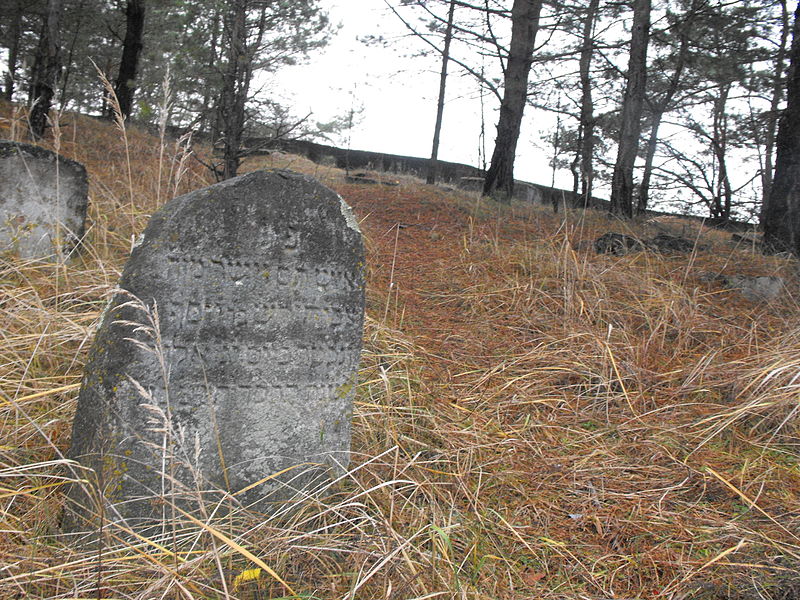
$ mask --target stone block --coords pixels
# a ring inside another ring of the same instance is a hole
[[[88,186],[85,168],[80,164],[42,148],[9,140],[0,140],[0,252],[9,251],[24,258],[46,258],[58,252],[70,252],[83,237],[85,226]]]
[[[226,494],[225,507],[232,503],[269,511],[270,505],[344,471],[349,461],[350,425],[364,320],[364,249],[361,234],[349,207],[338,195],[307,176],[277,170],[252,173],[173,199],[154,215],[125,267],[119,288],[101,323],[86,368],[74,423],[70,457],[89,468],[94,487],[105,501],[105,520],[123,520],[131,527],[151,526],[172,513],[171,503],[194,513],[202,500],[210,508]],[[96,527],[98,506],[86,486],[73,486],[68,493],[69,507],[62,524],[67,532]]]

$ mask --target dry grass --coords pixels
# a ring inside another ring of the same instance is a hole
[[[795,261],[763,257],[729,245],[722,233],[691,230],[713,249],[688,256],[601,256],[572,250],[581,241],[627,227],[596,213],[557,215],[536,206],[499,206],[472,196],[430,188],[405,177],[399,187],[347,185],[341,171],[284,154],[251,160],[244,167],[285,166],[321,177],[353,204],[367,237],[369,258],[368,317],[355,417],[352,471],[335,485],[271,517],[244,512],[225,519],[174,517],[164,536],[134,543],[113,538],[100,554],[74,548],[56,534],[64,483],[79,477],[64,460],[82,368],[99,315],[134,239],[161,200],[210,183],[208,175],[173,146],[135,129],[127,130],[128,149],[114,125],[65,114],[60,120],[60,152],[85,164],[90,172],[90,226],[85,252],[67,264],[26,262],[5,256],[0,263],[0,308],[3,342],[0,352],[0,532],[0,596],[11,598],[497,598],[793,599],[800,597],[800,475],[798,460],[800,322],[795,301]],[[778,303],[752,303],[705,280],[702,272],[779,274],[790,279],[789,291]],[[0,137],[24,130],[10,105],[0,105]],[[644,225],[630,225],[631,233],[645,234]]]

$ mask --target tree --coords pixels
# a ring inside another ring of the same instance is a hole
[[[150,120],[156,115],[156,107],[162,106],[164,97],[163,82],[168,79],[171,99],[167,117],[173,125],[209,134],[212,144],[219,138],[219,93],[222,87],[222,70],[225,64],[225,49],[222,39],[223,15],[228,9],[227,4],[218,0],[195,0],[190,3],[177,0],[166,0],[148,5],[144,40],[136,93],[139,119]]]
[[[673,107],[673,103],[679,91],[690,86],[698,86],[698,79],[686,76],[685,67],[691,58],[690,53],[695,31],[694,23],[707,4],[706,0],[691,0],[684,13],[676,16],[669,11],[666,16],[667,26],[663,32],[656,32],[655,38],[657,42],[663,36],[665,45],[671,46],[671,51],[664,57],[658,57],[654,60],[650,70],[653,75],[649,79],[649,87],[657,89],[646,95],[645,99],[650,113],[650,132],[646,147],[644,166],[638,194],[637,213],[642,214],[648,209],[650,184],[659,136],[659,131],[664,115]]]
[[[485,178],[483,189],[484,195],[493,195],[499,192],[500,196],[510,201],[513,194],[514,182],[513,170],[517,144],[528,91],[528,79],[532,63],[532,58],[543,0],[514,0],[512,8],[512,34],[504,76],[504,89],[497,128],[497,135],[490,165]]]
[[[761,152],[758,140],[763,137],[763,124],[756,129],[742,115],[754,112],[753,102],[761,101],[756,97],[767,89],[763,84],[768,80],[759,74],[759,67],[772,60],[774,52],[762,42],[768,37],[768,24],[773,8],[771,0],[739,3],[711,2],[701,1],[689,25],[690,43],[678,92],[673,99],[671,109],[677,118],[671,120],[673,141],[668,145],[662,142],[662,156],[667,158],[652,170],[658,177],[656,185],[662,187],[678,183],[708,208],[708,216],[715,224],[723,224],[730,220],[743,205],[740,192],[758,175],[745,167]],[[665,62],[662,71],[668,72],[671,67]]]
[[[641,119],[646,83],[646,61],[649,36],[651,0],[635,0],[633,10],[633,22],[626,88],[622,106],[617,158],[612,179],[611,202],[611,213],[632,218],[633,178],[634,165],[637,155],[641,130]]]
[[[317,0],[302,0],[294,2],[276,2],[260,0],[227,0],[227,10],[224,15],[223,38],[226,59],[222,71],[222,85],[218,110],[223,152],[221,176],[226,179],[236,176],[241,159],[247,152],[241,148],[249,115],[246,110],[248,102],[252,100],[250,89],[255,71],[268,71],[292,62],[309,51],[326,43],[328,39],[324,34],[328,26],[327,15],[319,8]]]
[[[6,100],[11,101],[13,98],[15,83],[17,63],[19,54],[22,29],[22,0],[11,0],[9,3],[9,9],[10,21],[7,26],[8,28],[7,42],[8,46],[8,61],[7,70],[5,76],[5,86],[4,95]]]
[[[134,97],[139,60],[143,46],[142,42],[145,20],[145,0],[128,0],[126,7],[126,32],[123,44],[122,56],[114,89],[122,116],[126,118],[130,116]]]
[[[787,82],[787,105],[780,119],[776,143],[776,170],[765,214],[764,227],[764,241],[767,248],[773,251],[789,251],[800,257],[800,3],[794,13],[793,35],[790,50],[790,64]]]
[[[34,140],[38,140],[43,137],[56,88],[60,69],[60,44],[59,31],[62,9],[62,0],[48,0],[46,13],[43,18],[42,29],[36,54],[29,101],[31,106],[29,117],[29,129],[30,137]]]
[[[499,22],[510,21],[511,14],[500,0],[483,0],[477,3],[466,2],[462,0],[400,0],[399,4],[384,0],[385,4],[408,31],[411,36],[422,42],[422,51],[415,50],[415,55],[434,55],[441,61],[437,115],[427,181],[431,184],[435,181],[444,102],[444,92],[450,68],[455,64],[464,75],[472,78],[478,83],[481,106],[481,133],[478,140],[478,162],[485,166],[485,148],[483,144],[484,100],[487,91],[500,102],[502,98],[498,80],[487,74],[486,62],[495,63],[499,69],[508,53],[503,41],[494,34]],[[379,35],[371,35],[362,39],[372,45],[386,45],[390,43]],[[457,18],[455,7],[459,9]],[[491,64],[489,71],[494,72]],[[475,65],[480,60],[480,66]]]
[[[762,204],[760,222],[763,228],[773,181],[773,158],[779,110],[778,109],[783,99],[783,94],[785,86],[784,75],[787,44],[790,31],[790,20],[786,0],[779,0],[781,12],[780,21],[780,39],[775,57],[773,73],[771,75],[772,91],[764,136],[764,144],[763,163],[761,171],[762,193]]]
[[[595,123],[590,72],[591,63],[594,47],[593,29],[598,8],[599,0],[590,0],[586,10],[583,24],[581,49],[579,63],[579,73],[581,85],[581,105],[579,131],[579,145],[581,185],[580,193],[583,206],[588,206],[592,197],[593,181],[594,127]]]
[[[455,6],[455,0],[450,0],[443,52],[442,53],[442,66],[440,76],[440,83],[437,107],[437,113],[434,131],[431,156],[426,183],[430,185],[435,184],[437,176],[438,153],[443,117],[448,66],[452,37]]]

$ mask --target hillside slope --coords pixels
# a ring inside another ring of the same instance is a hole
[[[156,208],[173,195],[211,183],[206,171],[171,142],[67,114],[50,146],[87,165],[90,175],[90,224],[86,253],[68,263],[27,263],[8,255],[0,260],[0,311],[4,326],[0,352],[2,520],[0,531],[0,596],[42,598],[588,598],[800,598],[800,474],[797,432],[800,335],[794,260],[762,257],[694,224],[661,224],[711,246],[708,250],[678,256],[644,252],[619,257],[572,250],[610,230],[648,235],[647,226],[618,223],[597,212],[556,215],[538,206],[502,205],[402,178],[397,186],[348,184],[341,171],[289,155],[253,158],[242,169],[287,167],[317,176],[350,202],[360,220],[368,248],[368,317],[354,424],[354,462],[349,477],[322,497],[273,518],[250,514],[198,524],[175,518],[162,538],[133,544],[111,535],[102,553],[80,551],[55,535],[64,481],[72,478],[64,460],[83,364],[101,311],[136,236]],[[707,273],[783,275],[790,288],[773,303],[751,301],[708,280]],[[19,137],[22,114],[0,104],[0,137]]]

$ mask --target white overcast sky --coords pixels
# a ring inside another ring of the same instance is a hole
[[[334,24],[341,24],[341,28],[326,48],[313,54],[305,64],[282,69],[276,76],[272,92],[280,94],[293,105],[298,114],[313,110],[316,120],[323,121],[345,113],[353,106],[363,109],[361,119],[350,133],[350,148],[424,157],[430,156],[441,62],[436,57],[414,58],[408,56],[423,46],[411,39],[401,39],[387,47],[366,46],[357,39],[370,34],[396,39],[406,33],[403,25],[387,8],[383,0],[324,0],[320,3],[327,9]],[[479,166],[480,101],[477,82],[461,75],[456,66],[451,64],[439,158]],[[539,134],[531,125],[532,117],[528,115],[520,140],[514,175],[521,179],[546,184],[551,182],[551,171],[544,150],[533,148]],[[491,157],[496,130],[497,101],[486,95],[486,150]],[[563,171],[557,185],[571,187],[571,177]],[[346,143],[345,139],[336,139],[336,143]]]

